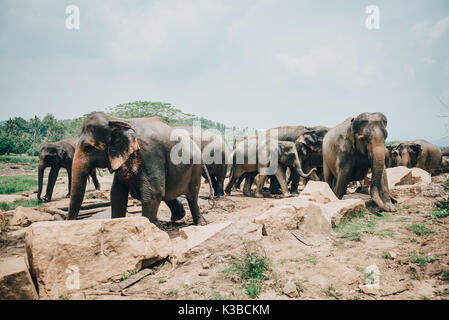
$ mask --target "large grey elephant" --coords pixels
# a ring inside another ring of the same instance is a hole
[[[128,194],[142,202],[142,215],[148,218],[152,222],[156,222],[158,209],[161,201],[165,201],[171,211],[171,220],[175,221],[183,218],[185,214],[183,206],[177,197],[182,195],[186,196],[193,219],[193,224],[199,224],[201,215],[198,204],[198,196],[200,188],[202,169],[207,170],[201,160],[201,152],[199,148],[186,133],[184,136],[173,134],[174,129],[157,117],[125,120],[113,117],[100,112],[94,112],[87,116],[83,123],[81,136],[76,149],[73,163],[72,186],[69,213],[69,220],[76,219],[83,200],[86,186],[87,175],[94,168],[108,168],[114,175],[111,191],[112,218],[125,217],[128,200]],[[211,187],[211,197],[213,192]]]
[[[409,167],[407,168],[417,167],[427,171],[433,174],[435,174],[441,169],[442,155],[441,149],[425,140],[417,140],[415,141],[399,143],[392,151],[393,155],[392,158],[395,165]]]
[[[222,136],[211,131],[202,129],[198,127],[186,126],[180,126],[174,128],[186,130],[190,136],[201,149],[206,166],[211,179],[215,197],[218,198],[224,195],[224,183],[229,165],[227,164],[228,152],[227,147]],[[207,178],[206,172],[203,169],[203,177]]]
[[[68,176],[68,193],[66,197],[70,197],[71,185],[72,162],[74,157],[75,149],[78,139],[74,138],[66,139],[52,143],[46,143],[42,145],[39,155],[38,178],[38,189],[37,198],[42,201],[47,202],[51,201],[55,185],[60,169],[63,168],[67,170]],[[43,186],[43,181],[45,169],[49,167],[52,168],[50,172],[45,196],[41,198]],[[97,190],[101,189],[97,178],[95,169],[92,169],[89,174]]]
[[[299,175],[306,178],[310,176],[316,169],[312,169],[307,175],[303,172],[296,148],[294,142],[276,140],[268,138],[263,135],[259,135],[254,137],[249,137],[240,142],[236,147],[232,155],[232,159],[233,163],[231,171],[231,177],[226,189],[226,194],[230,195],[232,188],[237,180],[244,174],[247,174],[243,194],[247,196],[251,195],[250,189],[256,175],[259,174],[255,197],[263,197],[262,189],[268,175],[275,175],[280,184],[283,196],[289,196],[285,175],[285,170],[287,166],[293,170],[297,171]],[[274,172],[269,173],[268,167],[275,168]]]
[[[338,198],[341,199],[346,192],[348,183],[352,181],[358,181],[364,179],[369,169],[371,168],[372,176],[370,187],[370,195],[379,208],[385,211],[396,211],[395,207],[392,203],[388,188],[388,184],[385,166],[385,141],[387,137],[387,118],[381,113],[363,113],[355,118],[349,118],[329,131],[324,138],[323,143],[323,165],[324,179],[333,189]]]

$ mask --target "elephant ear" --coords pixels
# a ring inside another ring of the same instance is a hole
[[[352,118],[351,121],[351,123],[347,130],[346,134],[346,138],[350,141],[354,149],[355,147],[355,127],[355,118]]]
[[[131,155],[140,149],[139,143],[138,143],[135,130],[129,123],[123,121],[117,120],[109,120],[109,126],[112,130],[111,136],[107,148],[107,152],[109,159],[111,171],[113,172],[119,169],[128,159]]]
[[[422,150],[421,145],[417,144],[414,144],[410,145],[410,148],[414,151],[417,156],[419,156],[422,152]]]
[[[67,156],[67,153],[62,146],[58,146],[56,149],[58,157],[62,160],[66,160]]]

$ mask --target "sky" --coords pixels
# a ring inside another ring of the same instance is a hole
[[[59,119],[78,117],[92,111],[101,111],[118,104],[139,100],[168,102],[184,111],[232,126],[263,129],[283,125],[323,125],[331,127],[363,112],[383,112],[388,118],[388,140],[412,140],[421,138],[441,144],[449,144],[449,116],[449,90],[449,0],[350,1],[317,0],[127,0],[94,1],[90,0],[0,0],[0,121],[19,116],[26,118],[52,113]],[[80,11],[80,29],[71,31],[66,27],[67,5],[76,5]],[[365,10],[370,4],[379,7],[379,29],[368,29],[365,23],[369,15]]]

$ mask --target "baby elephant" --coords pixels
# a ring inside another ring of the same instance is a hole
[[[237,144],[235,150],[232,155],[232,163],[231,178],[226,188],[226,194],[230,195],[232,187],[235,183],[243,174],[247,175],[243,191],[244,196],[251,196],[251,186],[257,174],[259,174],[255,197],[263,197],[262,190],[268,175],[275,175],[280,184],[283,196],[289,196],[285,175],[286,166],[295,171],[301,176],[305,178],[309,177],[316,169],[312,169],[307,175],[302,170],[302,165],[299,159],[295,144],[294,142],[286,141],[280,141],[259,136],[247,138],[248,139]]]

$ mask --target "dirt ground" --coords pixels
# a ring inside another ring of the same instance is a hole
[[[298,294],[294,299],[447,299],[449,295],[449,240],[449,218],[434,218],[431,214],[437,199],[446,198],[448,193],[440,187],[443,193],[424,196],[423,194],[400,196],[397,200],[397,213],[380,213],[375,210],[367,211],[360,222],[366,227],[359,238],[344,237],[344,233],[335,228],[330,234],[304,239],[308,246],[299,241],[288,231],[263,237],[257,247],[271,262],[270,278],[264,281],[259,299],[292,299],[283,293],[284,285],[289,281],[296,283]],[[153,267],[154,272],[120,294],[108,292],[112,282],[71,295],[69,299],[248,299],[245,290],[238,281],[223,272],[230,264],[231,258],[242,252],[214,254],[210,253],[183,261],[165,261]],[[209,186],[203,182],[200,194],[200,208],[208,223],[249,220],[267,210],[278,198],[268,196],[262,199],[243,197],[240,191],[233,192],[232,196],[226,196],[218,200],[213,208],[208,202]],[[170,237],[176,237],[180,228],[190,225],[192,220],[188,210],[185,218],[178,223],[171,223],[169,209],[162,203],[158,215],[159,220],[158,227],[169,233]],[[366,281],[365,267],[376,264],[380,271],[380,291],[376,294],[365,293],[358,287]],[[0,256],[25,255],[24,241],[8,239],[3,233],[0,245]],[[54,202],[48,205],[64,207],[69,204],[65,197],[67,185],[66,177],[60,177],[55,188]],[[109,190],[112,182],[112,176],[99,177],[103,192]],[[410,229],[413,224],[425,226],[431,233],[418,235]],[[445,186],[449,173],[431,178],[435,185]],[[110,218],[110,208],[106,208],[87,219]],[[88,193],[92,194],[94,190],[92,183],[88,184]],[[28,197],[34,197],[33,192],[29,192]]]

